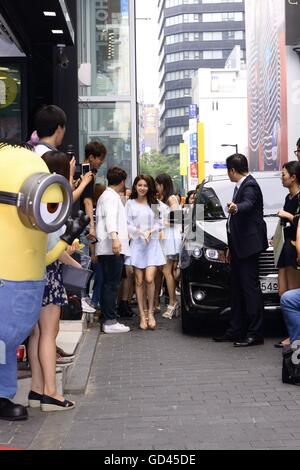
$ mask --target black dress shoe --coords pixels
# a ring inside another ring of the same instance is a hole
[[[11,401],[5,398],[0,398],[0,420],[13,421],[20,421],[27,420],[28,418],[28,414],[26,409],[24,406],[12,403]]]
[[[236,336],[232,336],[226,333],[222,336],[216,337],[211,338],[214,339],[212,340],[218,343],[226,342],[233,343],[237,341],[239,341],[240,338]]]
[[[238,348],[241,347],[248,347],[252,346],[263,345],[265,340],[256,338],[250,337],[244,340],[240,341],[234,343],[234,347]]]

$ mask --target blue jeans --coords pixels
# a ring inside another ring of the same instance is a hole
[[[292,290],[285,292],[281,298],[281,306],[283,315],[288,331],[291,342],[293,342],[300,339],[300,289],[295,289],[297,290]]]
[[[122,275],[123,268],[125,259],[123,255],[119,256],[112,255],[110,256],[99,256],[99,261],[102,265],[103,281],[101,292],[101,306],[103,317],[104,323],[111,324],[117,323],[116,303],[117,301],[118,291],[121,283]]]
[[[17,389],[17,364],[16,351],[19,345],[27,338],[38,321],[41,309],[44,290],[45,285],[45,281],[31,281],[17,282],[2,280],[0,278],[0,397],[11,399],[15,396]]]
[[[101,293],[103,281],[103,271],[101,262],[97,262],[95,268],[95,280],[93,290],[92,301],[92,303],[95,307],[100,306],[101,308]]]

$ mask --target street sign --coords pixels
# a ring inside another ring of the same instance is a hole
[[[191,163],[190,168],[190,174],[191,178],[198,178],[198,164],[197,162],[195,163]]]
[[[226,163],[215,163],[213,166],[214,169],[219,170],[223,169],[227,169],[227,167]]]
[[[193,149],[197,149],[198,147],[198,137],[197,133],[194,133],[190,134],[190,148]]]
[[[192,119],[197,119],[199,114],[199,109],[197,105],[195,104],[193,104],[189,106],[189,118]]]
[[[195,148],[191,148],[190,151],[190,162],[193,163],[198,162],[198,151],[197,147],[195,150]]]

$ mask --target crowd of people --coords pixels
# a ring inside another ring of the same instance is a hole
[[[67,120],[64,110],[52,105],[43,108],[36,114],[34,134],[25,147],[38,155],[46,164],[50,173],[63,176],[70,184],[73,196],[73,204],[77,204],[90,221],[79,240],[60,255],[59,259],[46,267],[46,281],[39,320],[33,329],[28,341],[28,355],[32,376],[31,389],[28,396],[29,407],[40,407],[44,412],[71,410],[76,404],[66,399],[56,388],[56,363],[73,358],[56,346],[62,309],[68,304],[68,294],[64,285],[63,266],[69,265],[82,270],[81,256],[92,257],[94,272],[94,280],[92,296],[89,288],[82,293],[82,310],[90,314],[101,309],[100,322],[104,334],[128,333],[131,329],[119,321],[120,317],[129,317],[135,314],[130,304],[134,294],[138,305],[139,326],[143,331],[156,329],[156,314],[160,309],[160,295],[164,279],[169,302],[162,316],[171,319],[177,315],[179,307],[176,296],[178,284],[178,266],[181,238],[181,226],[174,224],[171,214],[181,208],[182,197],[175,193],[171,177],[166,174],[158,175],[155,180],[149,175],[138,175],[131,188],[126,187],[127,175],[124,169],[114,166],[107,170],[107,186],[96,184],[96,174],[106,158],[107,150],[99,140],[87,143],[82,168],[87,166],[87,171],[76,174],[75,156],[62,153],[58,149],[62,143],[66,129]],[[7,400],[0,403],[0,419],[26,419],[27,413]],[[48,251],[52,250],[64,232],[64,227],[48,236]]]
[[[127,175],[124,169],[114,166],[107,170],[107,186],[96,185],[96,174],[108,155],[102,142],[94,141],[86,144],[84,164],[88,165],[88,171],[77,176],[75,157],[59,152],[66,128],[66,114],[57,106],[46,106],[38,112],[35,123],[36,133],[26,146],[41,157],[50,171],[67,179],[72,189],[74,203],[79,202],[80,208],[89,218],[89,225],[80,237],[81,254],[92,257],[95,275],[92,296],[89,289],[81,294],[83,311],[90,313],[101,310],[100,323],[104,334],[128,333],[131,329],[119,319],[135,315],[130,303],[135,294],[138,307],[139,327],[143,331],[156,329],[156,315],[161,309],[160,295],[164,283],[168,302],[161,316],[171,320],[178,315],[179,305],[176,295],[180,273],[179,258],[182,235],[182,227],[174,215],[182,209],[183,197],[174,190],[172,179],[168,174],[160,174],[155,178],[141,174],[136,177],[131,188],[126,187]],[[243,155],[235,154],[227,159],[227,167],[230,180],[236,184],[233,199],[228,205],[229,214],[227,228],[232,280],[231,320],[230,327],[223,336],[214,338],[218,342],[234,342],[236,347],[254,346],[263,343],[263,299],[259,282],[259,256],[269,245],[263,210],[263,197],[260,187],[249,171],[247,158]],[[70,265],[81,270],[80,260],[74,258],[74,253],[78,251],[78,242],[72,244],[56,261],[47,267],[45,287],[39,320],[29,337],[28,352],[32,374],[32,385],[28,398],[30,407],[40,407],[44,411],[61,411],[73,409],[76,403],[68,400],[58,392],[56,385],[56,366],[58,350],[56,345],[61,309],[68,301],[62,273],[63,265]],[[299,218],[300,164],[295,160],[284,165],[282,172],[282,182],[289,192],[283,209],[277,215],[285,224],[285,243],[279,261],[279,289],[283,313],[290,338],[277,345],[283,346],[300,339],[300,271],[296,270],[297,260],[296,240],[300,254],[300,230],[297,226]],[[24,419],[28,416],[4,402],[0,407],[0,419]],[[48,251],[54,247],[64,231],[63,229],[48,236]],[[184,202],[191,205],[195,202],[196,191],[191,191]],[[300,140],[296,151],[300,162]]]

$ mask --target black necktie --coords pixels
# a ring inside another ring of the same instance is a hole
[[[236,186],[234,190],[233,198],[233,202],[234,202],[237,194],[239,190],[240,189]]]
[[[229,233],[231,233],[230,227],[230,223],[232,215],[233,214],[229,214],[227,224],[227,228]],[[232,202],[235,202],[235,199],[239,190],[240,189],[236,186],[234,190],[233,198]]]

